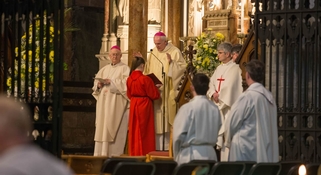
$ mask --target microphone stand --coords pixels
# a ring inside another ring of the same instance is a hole
[[[150,49],[151,54],[161,63],[162,67],[162,73],[163,85],[164,89],[163,87],[162,98],[162,131],[163,129],[162,137],[163,135],[162,142],[163,140],[162,145],[162,151],[165,151],[165,95],[166,89],[165,91],[166,85],[165,77],[164,66],[160,59],[154,54],[153,53],[153,49]]]

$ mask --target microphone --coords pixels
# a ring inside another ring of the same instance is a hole
[[[154,54],[153,53],[153,49],[150,49],[150,53],[161,63],[162,67],[162,76],[166,77],[163,75],[165,75],[164,68],[164,66],[161,60]]]

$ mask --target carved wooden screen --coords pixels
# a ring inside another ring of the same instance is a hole
[[[256,0],[256,11],[255,20],[256,40],[261,44],[256,46],[261,48],[261,59],[266,63],[266,72],[265,85],[273,94],[278,107],[278,113],[279,147],[281,160],[301,160],[309,162],[320,162],[321,157],[321,62],[321,44],[320,40],[321,32],[321,4],[319,0]]]
[[[62,88],[63,54],[63,19],[64,15],[63,0],[0,0],[0,22],[1,40],[0,44],[1,52],[1,90],[8,95],[28,104],[33,114],[34,131],[30,133],[34,138],[35,142],[45,149],[60,157],[61,134]]]

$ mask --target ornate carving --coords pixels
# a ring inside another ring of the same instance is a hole
[[[278,123],[278,127],[280,127],[280,129],[283,125],[283,116],[279,116],[278,120],[279,118]]]
[[[285,32],[285,21],[282,16],[277,16],[272,20],[272,24],[273,36],[275,37],[276,43],[277,45],[281,43],[280,42],[284,36]]]
[[[288,147],[288,150],[287,148],[285,155],[286,153],[286,157],[285,160],[291,160],[295,159],[294,160],[298,158],[299,153],[298,152],[298,137],[296,133],[289,133],[286,137],[286,147]]]
[[[228,20],[226,19],[227,20],[221,19],[223,20],[208,20],[208,27],[218,27],[216,28],[223,27],[228,27]]]
[[[52,121],[53,117],[53,110],[52,106],[49,106],[48,109],[48,115],[47,119],[48,117],[48,121]]]
[[[315,140],[313,135],[311,134],[313,133],[305,133],[302,137],[302,142],[301,151],[302,153],[301,158],[307,161],[313,161],[314,156],[313,154],[315,149],[314,145]]]
[[[297,39],[300,33],[300,27],[299,29],[300,23],[301,23],[299,19],[296,15],[292,15],[288,20],[287,24],[288,26],[288,31],[287,29],[288,35],[290,38],[291,44],[293,44],[297,45]]]
[[[203,20],[206,20],[211,18],[220,17],[229,17],[230,13],[231,15],[231,10],[227,9],[228,10],[219,10],[211,12],[205,12],[203,18]]]
[[[266,19],[268,18],[263,17],[259,19],[260,23],[259,24],[259,28],[258,32],[259,34],[258,39],[259,37],[260,42],[262,45],[266,45],[266,40],[269,39],[270,33],[271,32],[270,27],[270,20]]]
[[[175,99],[175,100],[179,107],[186,103],[191,99],[193,98],[193,97],[190,90],[191,80],[191,78],[195,72],[195,69],[192,63],[193,56],[196,52],[197,51],[193,50],[193,45],[192,47],[193,42],[189,42],[187,47],[187,41],[190,41],[196,38],[194,37],[181,37],[180,40],[183,41],[185,47],[183,48],[187,48],[188,47],[189,49],[184,51],[185,59],[189,58],[188,65],[182,77],[177,90],[179,91],[177,96]]]
[[[85,163],[86,170],[87,172],[91,172],[94,166],[92,162],[91,161],[87,161],[89,162]]]
[[[315,35],[316,29],[316,18],[310,14],[309,14],[307,15],[306,15],[304,19],[302,21],[304,25],[302,25],[302,27],[303,33],[307,40],[307,42],[311,42]]]

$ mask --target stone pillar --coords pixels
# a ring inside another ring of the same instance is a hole
[[[238,16],[236,12],[236,8],[238,1],[239,0],[233,0],[232,2],[231,13],[229,17],[229,38],[231,43],[233,44],[238,43],[237,37],[238,21],[239,16]]]
[[[102,43],[100,51],[100,53],[95,55],[99,60],[99,69],[110,62],[108,55],[109,47],[111,46],[108,46],[108,42],[109,26],[109,20],[110,6],[110,2],[109,0],[105,0],[105,4],[104,5],[105,9],[104,14],[104,31],[102,39]]]
[[[120,40],[120,45],[119,45],[122,51],[122,52],[126,52],[128,51],[129,43],[128,45],[129,39],[129,35],[128,37],[129,32],[128,29],[129,31],[129,26],[127,25],[119,25],[117,31],[117,36]]]
[[[181,7],[182,9],[181,1],[179,0],[171,0],[173,8],[173,15],[168,17],[172,18],[173,25],[171,30],[173,31],[172,36],[172,44],[179,48],[180,48],[180,42],[179,37],[181,37]]]
[[[105,4],[104,19],[104,34],[108,34],[109,32],[109,0],[105,0]]]
[[[169,40],[173,41],[173,15],[174,15],[173,10],[173,1],[175,0],[168,0],[167,3],[168,1],[167,7],[168,11],[167,16],[167,20],[168,18],[167,24],[168,28],[167,29],[167,33],[165,33]]]
[[[244,33],[247,34],[250,27],[250,16],[248,15],[249,13],[249,5],[248,0],[246,0],[245,3],[245,8],[244,12],[245,10],[244,19]]]
[[[148,15],[148,0],[129,0],[129,7],[130,5],[129,12],[129,31],[128,29],[129,34],[128,55],[128,65],[131,66],[132,59],[135,52],[140,52],[145,59],[147,58],[147,37]]]
[[[161,31],[166,32],[165,29],[166,14],[165,1],[167,0],[161,0],[161,24],[160,22],[161,26]]]

